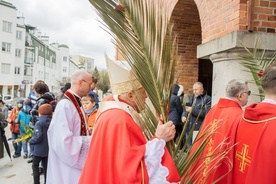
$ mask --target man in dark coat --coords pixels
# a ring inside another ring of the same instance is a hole
[[[204,88],[202,83],[200,82],[196,82],[193,86],[193,92],[194,94],[189,103],[185,105],[185,110],[182,114],[182,122],[188,123],[186,129],[186,138],[188,138],[190,130],[191,131],[196,132],[194,133],[196,134],[191,136],[188,143],[188,147],[190,147],[192,143],[193,137],[194,139],[196,135],[199,130],[204,119],[211,107],[211,97],[207,95],[206,91],[204,91]],[[190,113],[189,119],[187,119]]]

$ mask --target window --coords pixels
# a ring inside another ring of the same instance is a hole
[[[27,76],[32,76],[33,71],[31,67],[29,66],[25,66],[24,69],[24,75]]]
[[[12,23],[11,22],[3,21],[3,31],[8,32],[12,32]]]
[[[67,57],[65,56],[63,56],[63,61],[66,62],[67,62]]]
[[[2,42],[2,51],[9,52],[11,52],[11,43]]]
[[[2,63],[1,66],[1,70],[2,74],[9,74],[10,73],[10,69],[11,65],[6,63]]]
[[[17,29],[16,34],[16,39],[21,40],[22,40],[22,31],[18,31]]]
[[[13,74],[20,74],[20,67],[15,67],[15,73]]]
[[[21,57],[21,49],[16,49],[15,52],[15,56],[17,57]]]
[[[63,67],[63,72],[67,72],[67,67]]]
[[[87,65],[87,69],[92,69],[92,67],[91,62],[88,62]]]

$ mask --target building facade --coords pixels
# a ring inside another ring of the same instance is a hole
[[[92,73],[93,72],[95,68],[94,59],[89,57],[79,55],[75,55],[71,57],[71,59],[74,63],[78,65],[79,68],[82,68],[90,73]]]
[[[174,25],[174,28],[178,35],[179,45],[179,56],[181,56],[177,68],[178,68],[177,77],[179,77],[179,83],[184,85],[185,89],[185,93],[192,93],[192,84],[197,81],[202,81],[209,94],[212,95],[212,104],[216,103],[220,97],[225,96],[225,88],[227,83],[233,78],[250,81],[254,80],[249,73],[244,71],[244,69],[241,65],[242,59],[238,56],[245,52],[243,45],[249,48],[254,48],[256,38],[261,40],[261,48],[267,50],[269,54],[276,52],[276,0],[228,0],[224,1],[220,0],[216,1],[210,0],[179,0],[175,6],[172,14],[171,21]],[[257,87],[250,82],[249,87],[253,94],[258,94]],[[260,99],[252,95],[249,99],[249,104]]]
[[[177,34],[178,44],[178,54],[180,59],[177,64],[176,75],[177,82],[184,86],[185,94],[193,94],[193,84],[198,81],[202,82],[208,94],[212,96],[212,103],[215,104],[220,97],[224,97],[226,85],[231,79],[240,79],[252,82],[253,79],[250,73],[244,71],[245,69],[240,63],[244,61],[238,55],[246,53],[243,45],[250,49],[254,48],[257,38],[261,41],[260,49],[265,49],[269,57],[276,53],[276,1],[274,0],[178,0],[173,9],[171,18],[171,22],[174,26],[174,30]],[[254,83],[249,83],[249,87],[253,94],[258,94],[258,91]],[[252,95],[249,99],[249,104],[258,101],[260,97]],[[117,60],[124,60],[117,50],[116,57]]]
[[[32,87],[37,80],[41,80],[45,81],[51,91],[55,93],[59,92],[60,89],[65,83],[70,81],[70,76],[79,68],[70,58],[70,51],[68,46],[64,45],[60,45],[57,43],[49,43],[49,36],[40,34],[42,33],[35,27],[24,23],[24,17],[17,16],[17,8],[10,3],[0,0],[0,40],[2,47],[0,55],[0,95],[10,95],[13,97],[27,97],[32,88]]]
[[[0,41],[1,45],[0,60],[0,95],[8,95],[17,96],[20,91],[21,87],[21,83],[23,78],[24,66],[24,60],[25,54],[24,50],[25,46],[25,28],[23,24],[22,25],[23,19],[17,19],[17,11],[15,7],[11,4],[0,0]]]

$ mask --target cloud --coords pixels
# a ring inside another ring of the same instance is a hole
[[[115,48],[112,42],[112,38],[106,31],[102,29],[98,19],[99,19],[88,0],[49,0],[45,1],[35,0],[6,0],[12,3],[25,18],[25,23],[35,26],[41,31],[42,35],[48,35],[50,38],[50,42],[57,42],[60,44],[65,44],[69,46],[70,50],[70,55],[83,55],[94,59],[99,70],[107,67],[105,65],[104,52],[111,58],[115,58]]]

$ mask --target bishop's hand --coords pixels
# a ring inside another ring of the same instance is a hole
[[[173,139],[175,135],[176,132],[175,127],[175,126],[172,121],[169,121],[169,122],[162,124],[164,123],[160,122],[159,123],[157,127],[155,135],[160,139],[162,139],[166,142],[167,142]]]

